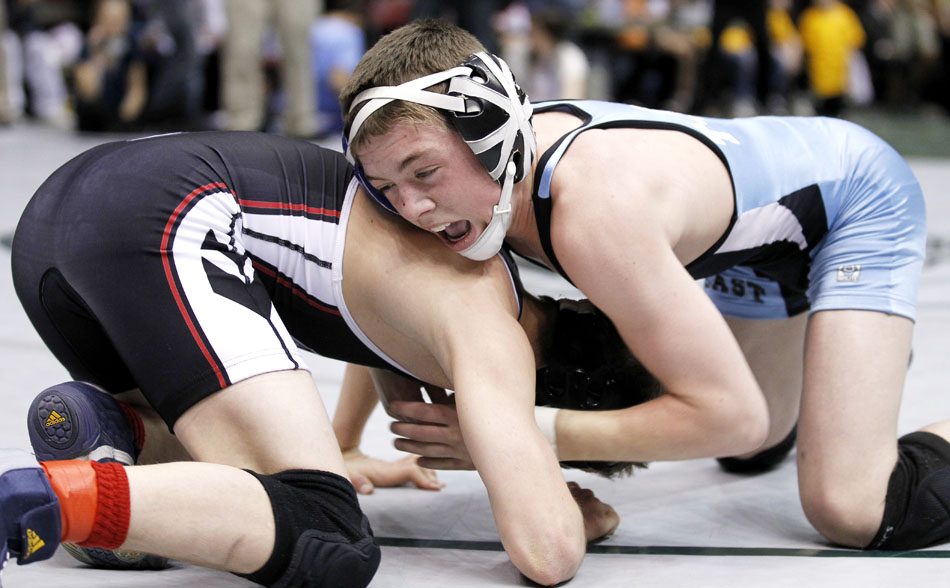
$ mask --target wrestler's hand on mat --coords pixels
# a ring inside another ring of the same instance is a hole
[[[443,404],[432,404],[420,402],[394,402],[391,406],[391,414],[401,419],[391,424],[391,431],[402,438],[396,438],[395,444],[396,449],[421,456],[418,464],[428,468],[448,470],[474,470],[475,468],[461,435],[457,414],[454,406]]]
[[[573,497],[579,506],[583,516],[586,538],[588,542],[606,538],[614,532],[619,524],[620,518],[616,511],[609,505],[599,500],[591,490],[582,488],[575,482],[568,482],[568,486]]]
[[[444,486],[444,482],[439,481],[435,471],[420,466],[416,456],[409,456],[393,461],[387,461],[364,455],[357,447],[343,452],[344,461],[351,482],[359,494],[371,494],[376,487],[393,487],[411,483],[420,489],[429,490],[441,490]]]

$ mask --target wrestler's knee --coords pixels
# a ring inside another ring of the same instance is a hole
[[[810,522],[829,540],[848,547],[885,550],[910,550],[950,541],[950,443],[931,433],[917,432],[902,437],[898,443],[898,459],[890,476],[883,505],[879,501],[858,500],[844,488],[837,488],[832,485],[803,484],[801,489],[803,509]]]
[[[881,513],[879,508],[875,509],[870,502],[858,500],[848,488],[826,485],[819,488],[801,488],[802,507],[807,518],[814,528],[827,539],[836,544],[848,547],[859,548],[865,545],[879,523]]]
[[[252,473],[264,487],[270,499],[275,517],[276,536],[274,550],[268,562],[258,571],[243,576],[257,583],[267,586],[320,587],[341,586],[361,588],[369,584],[379,564],[380,551],[374,540],[368,520],[360,509],[355,490],[347,480],[333,473],[311,470],[290,470],[268,476]]]

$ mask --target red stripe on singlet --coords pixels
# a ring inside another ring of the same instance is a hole
[[[216,188],[228,191],[227,185],[221,183],[212,183],[200,187],[189,193],[173,212],[164,230],[160,251],[167,280],[170,288],[181,313],[193,337],[206,359],[212,367],[222,388],[226,387],[226,381],[223,375],[221,367],[217,364],[201,337],[185,306],[182,295],[175,283],[169,259],[170,252],[168,245],[172,231],[182,212],[194,198],[206,191]]]
[[[238,199],[238,203],[243,207],[252,207],[268,209],[278,209],[294,211],[303,211],[309,214],[316,215],[333,217],[338,218],[341,211],[331,209],[317,208],[310,207],[302,204],[295,204],[283,202],[275,202],[261,201]]]

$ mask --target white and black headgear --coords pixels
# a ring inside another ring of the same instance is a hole
[[[499,58],[483,51],[470,56],[457,67],[418,78],[399,85],[370,88],[358,94],[349,106],[352,113],[363,102],[368,102],[355,116],[343,141],[344,153],[355,168],[357,177],[369,194],[380,204],[392,212],[397,212],[383,194],[371,186],[349,148],[363,123],[376,111],[394,100],[402,100],[429,106],[444,111],[448,119],[479,159],[494,180],[500,182],[502,192],[499,202],[493,209],[492,219],[475,243],[461,252],[464,256],[477,260],[488,259],[500,250],[511,221],[510,201],[513,184],[523,180],[532,163],[536,148],[535,139],[531,123],[532,107],[527,97],[517,84],[507,64]],[[448,93],[442,94],[425,89],[445,81],[449,82]]]

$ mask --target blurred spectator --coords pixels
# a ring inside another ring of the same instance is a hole
[[[709,24],[710,14],[708,2],[704,0],[670,0],[669,13],[657,28],[654,34],[655,44],[658,49],[672,56],[675,63],[675,83],[672,97],[662,106],[667,109],[684,112],[691,107],[694,101],[699,59],[709,47]]]
[[[693,110],[701,114],[709,108],[719,103],[728,89],[722,82],[729,79],[728,70],[730,63],[723,51],[722,36],[727,29],[734,31],[737,26],[747,27],[755,52],[754,61],[755,75],[755,97],[762,106],[767,100],[771,78],[772,61],[770,57],[770,43],[767,25],[768,0],[713,0],[713,10],[710,28],[710,45],[701,70],[701,77]],[[731,76],[732,81],[736,80],[735,76]],[[727,40],[727,44],[735,40]]]
[[[70,124],[67,86],[65,80],[65,72],[72,68],[79,56],[82,45],[82,32],[72,23],[64,22],[48,30],[31,32],[24,40],[24,75],[29,93],[31,115],[42,121],[53,125],[66,126]]]
[[[655,45],[654,33],[667,17],[668,5],[646,0],[624,0],[623,5],[623,16],[616,34],[616,52],[612,72],[615,79],[615,96],[618,101],[638,104],[653,108],[660,107],[674,92],[676,63],[674,57]]]
[[[177,130],[198,128],[200,124],[203,89],[203,54],[197,49],[198,29],[204,25],[206,4],[199,0],[180,0],[173,2],[162,0],[136,0],[140,19],[143,24],[136,36],[136,41],[147,68],[148,93],[146,106],[141,118],[141,124],[161,130]]]
[[[767,98],[761,105],[769,114],[787,114],[796,88],[795,81],[800,72],[803,52],[800,38],[790,15],[791,4],[789,0],[771,0],[767,16],[767,26],[769,38],[771,66],[767,89]],[[738,21],[725,28],[720,38],[721,49],[726,63],[731,65],[729,72],[733,91],[732,116],[738,117],[756,115],[760,109],[756,104],[756,79],[759,71],[751,30],[745,21]]]
[[[560,4],[568,10],[575,25],[575,37],[578,44],[584,51],[591,66],[587,85],[588,98],[600,100],[616,100],[618,96],[615,71],[619,69],[617,40],[618,28],[623,25],[625,11],[624,0],[560,0]],[[524,0],[530,6],[542,0]]]
[[[772,80],[766,106],[768,112],[774,114],[785,114],[797,101],[798,80],[801,74],[803,62],[803,50],[802,41],[792,15],[793,5],[791,0],[771,0],[767,19],[767,24],[770,37],[773,61]]]
[[[894,0],[866,0],[857,8],[859,19],[865,32],[866,40],[863,50],[872,81],[875,95],[882,98],[888,93],[887,88],[888,71],[894,52],[894,47],[891,35],[891,23],[893,18]]]
[[[933,69],[931,77],[924,91],[925,98],[943,107],[947,114],[950,114],[950,0],[933,0],[934,14],[937,25],[937,29],[940,41],[940,58],[937,64]]]
[[[365,27],[367,31],[367,46],[373,46],[379,37],[407,23],[410,19],[413,8],[414,0],[367,0]]]
[[[530,29],[530,44],[527,75],[520,78],[523,87],[533,101],[557,99],[582,99],[587,97],[587,83],[589,68],[589,62],[582,49],[567,37],[568,15],[562,10],[555,8],[549,8],[531,14]]]
[[[270,23],[275,22],[280,47],[279,82],[285,98],[282,115],[282,133],[298,137],[312,137],[316,130],[314,84],[309,42],[310,28],[319,12],[316,0],[227,0],[228,29],[222,52],[222,103],[226,117],[226,127],[233,130],[263,130],[266,117],[267,93],[262,65],[262,53],[265,34]]]
[[[522,0],[516,0],[509,3],[505,8],[495,15],[493,22],[496,35],[499,45],[499,55],[509,66],[520,86],[524,88],[530,74],[530,65],[532,21],[531,11],[528,4]],[[533,100],[533,96],[529,91],[529,95]]]
[[[533,100],[583,97],[630,102],[652,107],[724,116],[741,116],[760,112],[839,115],[844,105],[871,102],[907,110],[927,101],[950,109],[950,0],[451,0],[0,0],[0,126],[25,115],[62,126],[75,115],[82,130],[189,130],[199,128],[260,129],[308,138],[340,132],[339,88],[372,39],[417,17],[436,16],[459,22],[505,59]],[[105,33],[105,22],[122,22],[121,33]],[[763,37],[770,56],[760,68]],[[316,18],[326,1],[327,13]]]
[[[799,27],[807,63],[806,70],[810,88],[816,99],[815,110],[818,115],[839,116],[845,104],[845,97],[849,89],[849,64],[853,58],[853,54],[861,48],[865,41],[865,33],[856,13],[850,8],[838,0],[812,0],[812,4],[801,13]]]
[[[685,111],[691,107],[695,97],[698,62],[709,43],[708,31],[710,12],[707,0],[625,0],[622,5],[621,25],[616,30],[613,75],[616,82],[614,97],[619,101],[636,103],[649,107]],[[610,14],[607,3],[601,3],[599,7],[605,17]]]
[[[8,57],[13,57],[8,75],[14,111],[24,111],[42,122],[59,126],[66,126],[70,124],[69,98],[65,75],[78,58],[83,38],[80,25],[86,14],[85,2],[42,2],[38,0],[15,0],[8,3],[10,25],[16,36],[6,38]],[[23,94],[24,84],[27,92]]]
[[[220,57],[221,47],[227,31],[227,19],[225,5],[226,0],[197,0],[201,7],[200,12],[201,18],[194,28],[196,48],[198,53],[201,71],[200,79],[195,80],[201,100],[200,111],[206,119],[202,126],[213,128],[224,127],[222,123],[213,121],[214,117],[221,116],[219,91],[220,83]]]
[[[12,0],[0,0],[0,4],[4,4],[6,23],[0,34],[0,46],[5,57],[4,61],[5,75],[4,83],[6,88],[5,97],[9,119],[14,122],[23,116],[26,108],[26,96],[24,90],[22,44],[17,29],[18,5]]]
[[[444,18],[455,23],[475,36],[489,52],[495,54],[499,54],[499,46],[493,25],[493,18],[504,6],[505,2],[501,0],[414,0],[409,19],[415,19],[429,17]]]
[[[890,21],[890,37],[892,44],[892,52],[886,72],[886,101],[892,108],[911,108],[917,106],[925,85],[935,67],[939,63],[940,49],[940,42],[934,5],[928,0],[895,0]]]
[[[95,4],[92,23],[86,36],[81,56],[75,68],[74,79],[77,126],[80,131],[107,131],[124,130],[132,127],[144,111],[148,94],[146,65],[137,47],[132,20],[132,8],[128,0],[99,0]]]
[[[310,42],[312,57],[312,63],[316,88],[317,120],[317,135],[322,136],[342,132],[342,113],[339,101],[339,93],[365,51],[365,34],[362,15],[366,4],[359,0],[327,0],[326,13],[315,21],[310,30]]]
[[[10,98],[8,75],[7,56],[7,52],[5,48],[5,40],[8,31],[5,2],[0,0],[0,125],[9,125],[15,118],[12,104]]]
[[[748,24],[743,20],[737,20],[728,24],[719,36],[718,48],[720,65],[722,69],[719,93],[731,106],[729,115],[735,117],[754,116],[758,111],[755,100],[756,80],[758,73],[758,57],[754,49],[753,36]]]
[[[585,5],[582,11],[581,18],[585,27],[601,27],[606,28],[612,26],[615,28],[623,23],[625,14],[625,0],[585,0]]]

